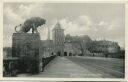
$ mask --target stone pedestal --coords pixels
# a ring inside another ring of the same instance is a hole
[[[38,62],[38,65],[35,66],[37,66],[36,69],[38,66],[38,72],[39,70],[39,66],[41,62],[39,51],[40,45],[40,35],[37,33],[13,33],[12,40],[12,57],[17,57],[22,60],[22,59],[26,59],[24,63],[26,63],[26,61],[30,59],[32,61],[33,59],[34,62],[29,62],[30,64],[33,63]]]

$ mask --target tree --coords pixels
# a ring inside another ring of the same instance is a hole
[[[89,46],[87,44],[91,41],[84,40],[83,38],[79,37],[78,38],[75,42],[75,46],[81,51],[81,56],[84,56],[86,51],[89,49],[87,47]]]
[[[83,42],[81,41],[77,41],[75,45],[81,52],[81,56],[85,55],[84,54],[84,49]]]

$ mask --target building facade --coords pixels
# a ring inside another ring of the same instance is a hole
[[[54,35],[52,37],[54,46],[54,50],[57,55],[59,56],[63,56],[64,54],[64,42],[65,40],[64,29],[62,29],[58,21],[57,23],[52,31],[52,35]]]
[[[93,41],[90,45],[90,50],[91,52],[104,53],[118,53],[120,51],[120,47],[119,47],[118,43],[110,41],[105,40],[101,40],[99,41]]]
[[[54,52],[59,56],[74,56],[82,54],[86,54],[84,53],[88,50],[85,48],[87,43],[88,42],[92,41],[88,35],[74,36],[70,36],[70,34],[67,34],[65,37],[64,30],[65,29],[62,29],[60,24],[59,23],[58,21],[57,23],[52,31],[52,37],[54,48]]]
[[[41,55],[42,53],[42,58],[46,58],[51,56],[54,55],[55,55],[54,50],[53,40],[48,40],[50,39],[41,41],[40,52]]]
[[[52,30],[52,40],[48,39],[42,42],[43,46],[42,44],[43,49],[44,53],[43,51],[44,56],[58,55],[59,56],[88,56],[92,55],[91,56],[95,53],[101,53],[103,55],[105,53],[117,53],[120,49],[119,45],[118,44],[118,43],[110,41],[105,40],[97,41],[92,41],[90,37],[87,35],[76,36],[72,36],[69,34],[65,35],[64,33],[64,29],[62,29],[60,24],[58,21]],[[48,34],[48,37],[50,37],[49,35],[51,34]]]

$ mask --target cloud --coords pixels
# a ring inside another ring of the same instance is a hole
[[[109,24],[104,21],[100,21],[98,25],[100,26],[104,26],[105,24],[105,26]]]
[[[119,34],[123,33],[123,30],[122,32],[120,26],[119,22],[121,21],[112,20],[114,21],[108,21],[110,22],[106,21],[99,21],[98,23],[93,20],[90,19],[92,18],[86,15],[81,15],[79,16],[75,19],[71,20],[68,18],[63,18],[59,21],[63,29],[65,29],[65,33],[68,34],[75,35],[86,34],[90,34],[88,35],[92,34],[92,35],[94,34],[100,36],[109,37],[109,36],[113,37],[113,36],[118,34],[118,36],[123,36]]]
[[[44,17],[45,14],[50,12],[53,11],[49,9],[51,8],[46,7],[45,4],[30,4],[24,5],[26,4],[19,4],[17,7],[16,5],[17,9],[14,8],[15,4],[12,5],[14,6],[8,5],[4,6],[4,13],[3,11],[4,17],[4,46],[11,46],[12,42],[12,34],[15,32],[14,27],[20,24],[21,24],[27,19],[31,17],[37,16],[42,17]],[[39,33],[40,32],[44,40],[45,39],[47,38],[47,33],[46,35],[47,29],[43,27],[43,28],[40,27]]]
[[[88,35],[93,39],[100,38],[105,37],[103,38],[111,39],[115,41],[119,42],[122,44],[124,44],[124,24],[123,12],[120,13],[122,14],[118,14],[115,11],[115,6],[113,10],[111,10],[108,6],[104,6],[109,10],[106,12],[102,12],[103,9],[99,10],[101,7],[95,8],[97,6],[93,5],[94,7],[93,8],[88,6],[85,7],[90,9],[84,9],[84,6],[81,6],[81,3],[78,7],[78,4],[74,6],[78,8],[74,8],[70,3],[69,7],[67,4],[59,5],[54,3],[54,4],[51,3],[47,5],[48,4],[37,3],[39,4],[33,3],[29,3],[25,4],[19,3],[10,3],[4,6],[4,42],[7,46],[10,45],[11,45],[11,38],[10,38],[15,31],[14,32],[14,27],[22,23],[28,18],[32,17],[33,16],[39,16],[47,19],[47,26],[44,27],[44,26],[38,28],[39,32],[40,32],[41,38],[42,40],[47,39],[47,34],[48,30],[47,27],[51,28],[50,30],[52,31],[52,29],[56,23],[58,18],[60,19],[59,21],[63,29],[64,27],[65,31],[65,34],[76,35],[84,35],[84,34]],[[72,12],[73,13],[68,13],[66,9],[68,8],[70,12],[71,10]],[[94,12],[96,11],[99,14],[95,14]],[[94,9],[96,10],[93,12],[91,11]],[[117,15],[113,15],[113,14],[117,14]],[[121,9],[118,11],[119,12]],[[51,34],[52,37],[52,32]]]
[[[77,19],[70,20],[67,18],[62,19],[61,18],[60,23],[63,29],[64,28],[65,29],[65,33],[67,34],[76,35],[86,34],[86,32],[92,28],[93,23],[94,22],[90,19],[91,18],[86,15],[82,15],[76,18]]]
[[[6,7],[4,10],[4,24],[18,24],[18,23],[23,21],[23,17],[22,19],[21,16],[17,15],[19,14],[14,13],[12,9],[10,7]]]
[[[49,13],[53,11],[48,7],[45,6],[45,4],[32,4],[24,5],[26,4],[21,4],[17,6],[19,8],[15,9],[13,8],[15,7],[9,6],[5,6],[4,11],[4,21],[5,19],[4,23],[11,24],[18,24],[22,23],[27,19],[31,17],[37,16],[41,17],[45,17],[43,16],[47,13]]]
[[[104,31],[109,31],[116,30],[116,26],[118,26],[112,22],[100,21],[98,25],[98,28],[102,30],[107,29]]]
[[[98,23],[93,20],[90,19],[92,18],[86,15],[82,15],[80,16],[79,16],[75,19],[71,20],[68,18],[63,18],[59,21],[61,25],[62,28],[65,29],[65,34],[69,34],[74,36],[77,35],[88,35],[94,39],[96,39],[100,38],[114,41],[118,42],[120,46],[124,47],[124,30],[121,29],[120,25],[120,21],[115,20],[109,21],[99,21]]]
[[[20,17],[26,18],[36,16],[40,16],[41,17],[45,15],[46,13],[50,13],[52,10],[48,7],[45,6],[45,4],[35,4],[25,5],[21,4],[19,7],[19,11],[18,14],[22,16]]]

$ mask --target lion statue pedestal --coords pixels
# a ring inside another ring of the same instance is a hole
[[[15,27],[15,31],[18,33],[13,33],[12,40],[13,38],[12,43],[12,57],[18,57],[19,61],[19,63],[17,67],[19,68],[17,69],[21,71],[19,72],[36,73],[37,73],[42,70],[40,70],[42,66],[41,65],[41,60],[42,62],[41,57],[39,52],[40,48],[40,40],[41,42],[39,32],[37,30],[38,27],[42,27],[42,25],[45,25],[46,21],[46,20],[40,17],[32,17],[28,19],[24,22],[25,23],[19,25]],[[27,33],[31,30],[29,29],[32,29],[32,33]],[[18,32],[17,30],[18,26],[19,27],[20,27]]]
[[[13,38],[12,43],[12,57],[18,57],[20,59],[20,63],[18,67],[21,67],[19,69],[21,70],[19,71],[28,72],[39,72],[40,70],[39,71],[40,67],[39,66],[41,62],[39,50],[40,48],[40,37],[39,33],[13,33],[12,40]]]

